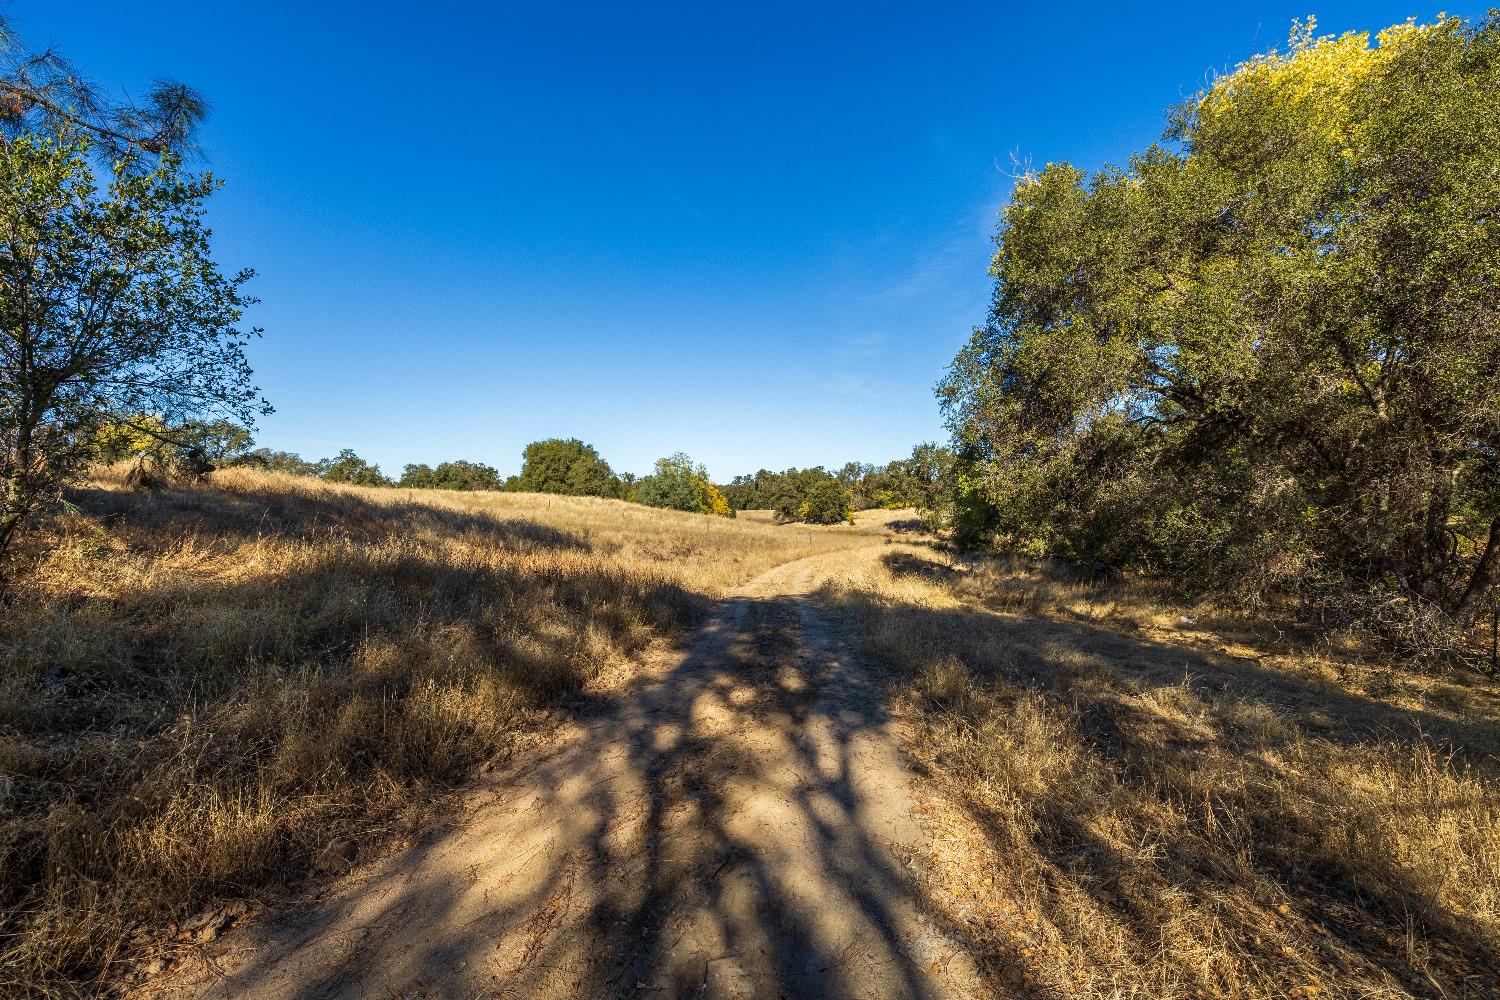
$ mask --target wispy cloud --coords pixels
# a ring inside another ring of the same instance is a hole
[[[879,395],[876,385],[870,377],[862,373],[850,372],[841,372],[837,373],[829,373],[822,381],[819,387],[826,394],[846,397],[875,398]]]
[[[871,357],[884,353],[889,345],[889,336],[882,332],[868,332],[870,333],[846,335],[840,338],[831,350],[834,355],[848,357]]]
[[[916,255],[901,278],[868,294],[864,303],[868,308],[885,309],[959,298],[970,299],[974,288],[984,284],[984,269],[988,263],[988,251],[1000,202],[988,203],[968,217],[957,222],[949,239]]]
[[[783,372],[778,380],[782,384],[795,390],[799,397],[808,399],[829,396],[852,398],[878,398],[882,392],[881,386],[872,375],[865,371],[840,369],[831,365],[816,369],[800,367]]]

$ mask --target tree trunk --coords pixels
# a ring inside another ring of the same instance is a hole
[[[1457,616],[1464,624],[1472,624],[1476,619],[1483,599],[1500,581],[1500,516],[1496,516],[1491,524],[1487,543],[1455,610]]]
[[[5,505],[0,510],[0,562],[2,562],[15,533],[24,520],[28,506],[24,501],[24,497],[21,492],[24,488],[24,484],[7,482],[5,490]]]

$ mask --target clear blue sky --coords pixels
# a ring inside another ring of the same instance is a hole
[[[586,4],[266,2],[15,0],[6,9],[31,45],[54,44],[100,83],[138,90],[155,75],[174,76],[203,90],[216,109],[202,138],[209,168],[228,182],[209,210],[223,266],[256,268],[254,323],[267,331],[251,352],[259,383],[279,412],[262,422],[260,443],[318,458],[347,445],[396,474],[404,463],[469,457],[514,472],[526,441],[572,435],[591,441],[618,470],[647,471],[655,457],[684,449],[722,479],[757,468],[888,460],[944,433],[931,388],[988,305],[990,239],[1014,159],[1096,166],[1123,158],[1159,136],[1165,108],[1200,88],[1210,73],[1284,41],[1292,18],[1315,12],[1324,32],[1378,27],[1438,10],[1386,3],[1192,5],[1176,11],[1131,4]],[[1474,16],[1481,4],[1448,7]]]

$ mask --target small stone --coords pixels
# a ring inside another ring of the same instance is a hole
[[[146,975],[154,977],[161,974],[166,968],[166,963],[162,958],[158,957],[151,960],[145,968]]]

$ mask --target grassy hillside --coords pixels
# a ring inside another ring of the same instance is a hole
[[[850,575],[824,595],[855,622],[866,653],[897,674],[916,756],[959,808],[928,815],[934,876],[929,895],[1000,981],[1025,996],[1320,997],[1490,996],[1500,978],[1500,691],[1480,678],[1434,679],[1228,613],[1169,607],[1139,581],[1089,582],[1061,564],[952,555],[913,546],[890,546],[869,572]]]
[[[150,926],[194,913],[209,897],[254,894],[260,886],[347,864],[368,832],[414,825],[440,794],[481,763],[520,751],[562,698],[603,693],[629,678],[634,655],[689,628],[724,591],[779,562],[872,539],[849,532],[770,526],[592,499],[516,494],[334,488],[309,479],[229,470],[200,486],[149,493],[126,489],[118,475],[102,474],[70,497],[77,508],[21,558],[0,631],[0,991],[57,989],[104,972]]]

